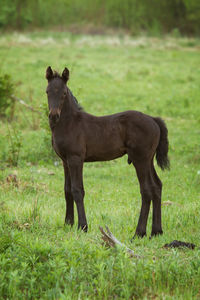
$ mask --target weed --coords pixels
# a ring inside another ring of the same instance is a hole
[[[38,198],[35,198],[33,202],[33,206],[31,212],[30,210],[30,215],[29,217],[30,221],[34,223],[39,221],[40,217],[40,215],[38,203]]]
[[[18,164],[19,156],[22,144],[21,136],[22,138],[22,136],[20,131],[14,127],[14,125],[12,126],[8,124],[7,125],[7,130],[8,148],[8,152],[7,161],[10,167],[11,166],[17,166]]]
[[[15,101],[12,100],[11,96],[13,93],[14,89],[14,85],[10,75],[6,74],[2,74],[1,76],[0,74],[0,100],[1,98],[0,105],[0,117],[7,117],[11,120],[13,119],[15,108]]]

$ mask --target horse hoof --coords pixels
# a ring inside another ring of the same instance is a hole
[[[64,226],[71,226],[72,227],[74,225],[74,221],[70,220],[65,220]]]
[[[135,238],[142,238],[146,236],[146,232],[140,233],[139,232],[135,233],[135,234],[131,240],[131,242],[133,242]]]
[[[88,230],[88,225],[82,225],[78,226],[78,229],[82,228],[81,229],[82,231],[86,233]]]
[[[157,231],[152,231],[151,235],[149,239],[151,239],[153,237],[158,236],[163,234],[163,231],[161,230]]]

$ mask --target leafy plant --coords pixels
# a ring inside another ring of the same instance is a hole
[[[11,78],[10,75],[6,74],[2,75],[0,75],[0,117],[6,117],[6,116],[12,119],[14,114],[15,101],[13,99],[12,101],[11,95],[12,95],[14,90],[14,86]]]
[[[10,166],[16,166],[18,165],[19,155],[22,144],[22,137],[21,132],[14,127],[14,126],[12,127],[8,125],[8,129],[7,136],[9,145],[8,150],[8,152],[7,161]]]
[[[29,218],[33,223],[38,221],[40,219],[40,215],[38,203],[38,198],[36,198],[35,200],[34,198],[33,205],[33,206],[30,212],[30,218]]]

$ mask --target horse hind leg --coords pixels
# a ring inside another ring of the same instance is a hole
[[[143,162],[141,163],[134,163],[134,165],[136,169],[136,171],[140,186],[140,190],[142,202],[140,214],[138,222],[134,238],[136,236],[142,237],[146,235],[146,230],[147,222],[150,208],[151,198],[152,200],[151,184],[150,171],[148,162]]]
[[[161,218],[161,201],[162,187],[162,183],[158,176],[152,162],[152,169],[151,167],[152,173],[152,182],[151,186],[152,188],[152,192],[153,198],[152,196],[153,208],[152,229],[151,236],[153,236],[158,235],[163,233],[162,229]]]

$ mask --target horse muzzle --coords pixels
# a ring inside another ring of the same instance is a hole
[[[49,120],[51,125],[55,126],[58,122],[60,118],[60,116],[61,110],[59,109],[51,109],[49,113]]]

